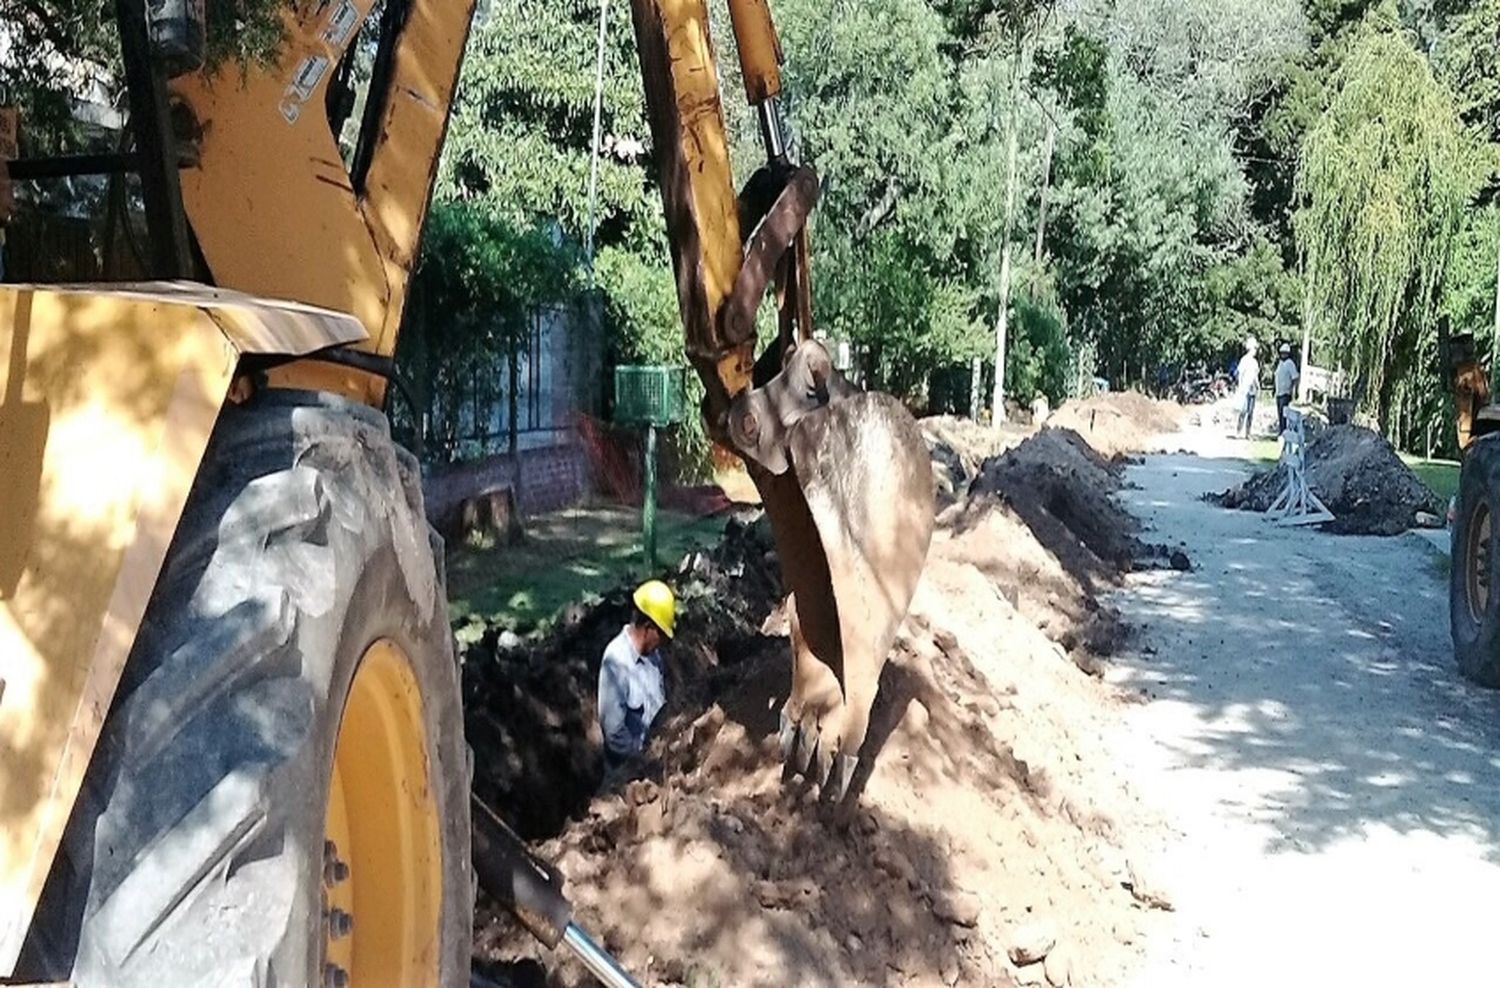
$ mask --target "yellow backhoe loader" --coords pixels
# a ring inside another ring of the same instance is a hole
[[[122,153],[12,161],[12,180],[128,172],[138,174],[148,235],[144,283],[0,285],[0,870],[0,982],[70,981],[82,985],[464,985],[469,979],[472,851],[493,867],[490,819],[472,848],[468,765],[443,582],[442,547],[425,522],[416,461],[392,442],[383,410],[402,312],[474,6],[466,0],[303,0],[289,9],[280,53],[268,63],[201,68],[201,25],[170,38],[141,0],[115,0],[132,138]],[[761,118],[768,162],[735,193],[704,0],[631,0],[690,361],[708,386],[704,413],[714,434],[746,456],[773,523],[791,599],[795,676],[781,731],[789,768],[840,797],[859,753],[882,664],[921,570],[932,528],[931,467],[912,419],[892,398],[849,388],[813,338],[806,224],[819,188],[812,172],[791,160],[778,107],[780,53],[765,0],[729,2],[748,95]],[[771,289],[781,311],[778,345],[756,359],[753,317]]]

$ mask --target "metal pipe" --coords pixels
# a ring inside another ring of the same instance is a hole
[[[643,526],[644,553],[648,569],[655,570],[657,564],[656,541],[657,489],[658,484],[657,463],[657,429],[655,423],[649,423],[647,429],[644,459]]]
[[[637,982],[606,952],[601,948],[576,924],[570,923],[564,932],[563,943],[606,988],[640,988]]]
[[[787,156],[786,137],[776,98],[770,97],[756,106],[763,139],[769,160],[776,162],[783,162]]]

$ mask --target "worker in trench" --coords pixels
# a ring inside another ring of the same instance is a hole
[[[660,645],[674,636],[677,601],[672,591],[663,581],[651,580],[634,590],[631,620],[605,648],[600,667],[598,691],[598,714],[603,740],[607,773],[620,768],[643,751],[653,722],[665,704],[666,696]]]

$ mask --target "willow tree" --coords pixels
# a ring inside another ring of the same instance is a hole
[[[1345,369],[1352,373],[1363,405],[1376,411],[1382,431],[1389,431],[1392,397],[1401,378],[1412,370],[1422,340],[1433,333],[1440,292],[1465,204],[1475,185],[1474,153],[1462,130],[1451,93],[1435,79],[1429,65],[1402,32],[1373,30],[1356,43],[1335,75],[1331,102],[1303,141],[1296,179],[1296,236],[1303,267],[1308,319],[1324,339],[1337,340]]]

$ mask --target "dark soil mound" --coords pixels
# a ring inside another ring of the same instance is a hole
[[[1138,525],[1111,497],[1122,485],[1119,468],[1104,458],[1072,430],[1049,428],[1009,451],[986,462],[970,491],[970,499],[994,494],[1003,498],[1034,532],[1038,540],[1078,577],[1096,582],[1104,576],[1130,570],[1133,560],[1147,554],[1147,549],[1135,536]]]
[[[1306,472],[1309,486],[1336,517],[1323,528],[1339,534],[1395,535],[1417,526],[1416,513],[1442,514],[1434,493],[1410,470],[1387,441],[1373,430],[1353,425],[1337,425],[1322,430],[1307,443]],[[1280,464],[1274,469],[1257,474],[1241,485],[1209,499],[1228,508],[1264,512],[1270,508],[1286,483],[1286,467]]]

